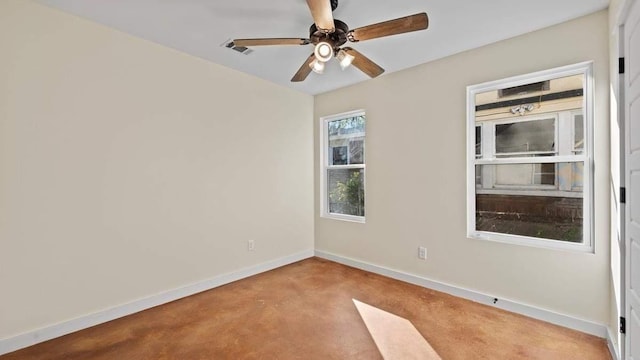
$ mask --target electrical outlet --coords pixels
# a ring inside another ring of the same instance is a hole
[[[423,260],[426,260],[427,256],[427,248],[422,246],[419,247],[418,257]]]
[[[248,250],[250,251],[254,251],[255,249],[255,241],[253,240],[248,240]]]

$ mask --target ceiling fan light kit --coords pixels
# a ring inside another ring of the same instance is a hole
[[[318,74],[322,74],[324,72],[325,64],[325,63],[318,60],[319,59],[314,59],[309,65],[309,66],[312,70],[314,72]]]
[[[338,5],[338,0],[306,0],[314,22],[309,29],[309,39],[299,38],[269,38],[247,39],[234,39],[233,43],[237,46],[247,47],[252,46],[283,45],[314,45],[314,51],[295,74],[291,81],[295,82],[304,81],[311,71],[321,74],[324,70],[325,63],[335,56],[343,70],[353,64],[357,68],[372,78],[382,74],[384,69],[354,49],[347,47],[340,48],[347,42],[356,42],[394,35],[428,29],[428,18],[425,12],[370,25],[350,30],[347,24],[339,20],[333,18],[332,12]]]
[[[316,45],[314,50],[314,54],[317,60],[321,62],[326,62],[330,60],[333,56],[334,52],[333,47],[329,42],[323,41],[321,42],[320,42]]]
[[[352,55],[348,54],[345,50],[341,49],[340,49],[336,55],[336,59],[337,58],[342,69],[343,70],[350,66],[352,63],[355,57]]]

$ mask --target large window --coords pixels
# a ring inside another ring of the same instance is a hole
[[[365,210],[365,115],[363,110],[321,118],[322,145],[321,150],[322,175],[321,180],[322,216],[345,220],[364,222]]]
[[[592,178],[591,174],[592,150],[590,135],[592,111],[591,90],[591,63],[584,63],[542,72],[468,87],[468,233],[469,237],[538,246],[592,251]]]

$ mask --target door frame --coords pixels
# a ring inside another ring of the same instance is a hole
[[[626,74],[621,74],[616,70],[617,77],[609,82],[615,85],[617,92],[617,108],[615,111],[617,118],[610,121],[617,121],[619,128],[619,176],[620,187],[613,191],[616,192],[616,200],[620,199],[620,189],[626,187],[626,178],[627,174],[626,163],[626,85],[625,78]],[[621,241],[618,243],[620,254],[620,303],[617,305],[620,310],[619,316],[628,318],[626,302],[627,291],[629,287],[627,280],[627,275],[629,259],[629,254],[626,248],[627,205],[618,201],[618,221],[615,225]],[[615,45],[617,55],[614,60],[625,58],[625,64],[627,51],[625,44],[625,35],[624,31],[629,11],[637,0],[621,0],[615,19],[616,21],[611,30],[613,38],[618,42]],[[617,352],[620,359],[625,359],[628,352],[626,338],[625,334],[619,332],[617,327],[616,329],[612,329],[618,336]],[[618,241],[618,239],[612,238],[611,241]]]
[[[626,188],[626,182],[628,170],[627,166],[626,145],[627,131],[626,126],[627,122],[626,115],[626,101],[627,89],[626,76],[628,76],[628,67],[627,50],[625,44],[625,26],[632,6],[640,6],[640,0],[621,0],[620,6],[616,15],[616,25],[614,36],[618,40],[617,48],[618,58],[624,58],[625,74],[618,74],[617,81],[618,97],[617,120],[620,127],[620,165],[620,186]],[[620,220],[617,225],[619,233],[622,239],[620,250],[621,268],[621,295],[620,304],[621,314],[619,315],[628,319],[630,315],[627,308],[627,294],[630,288],[629,278],[630,272],[630,254],[627,248],[627,215],[628,205],[624,203],[619,203],[619,210]],[[619,334],[619,342],[618,346],[620,359],[625,359],[629,351],[629,345],[625,334]],[[625,201],[631,201],[630,196]]]

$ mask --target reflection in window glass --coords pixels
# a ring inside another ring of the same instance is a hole
[[[496,154],[504,156],[513,155],[525,155],[529,154],[533,155],[538,154],[553,153],[555,150],[555,119],[544,119],[502,124],[497,124],[495,127]]]

